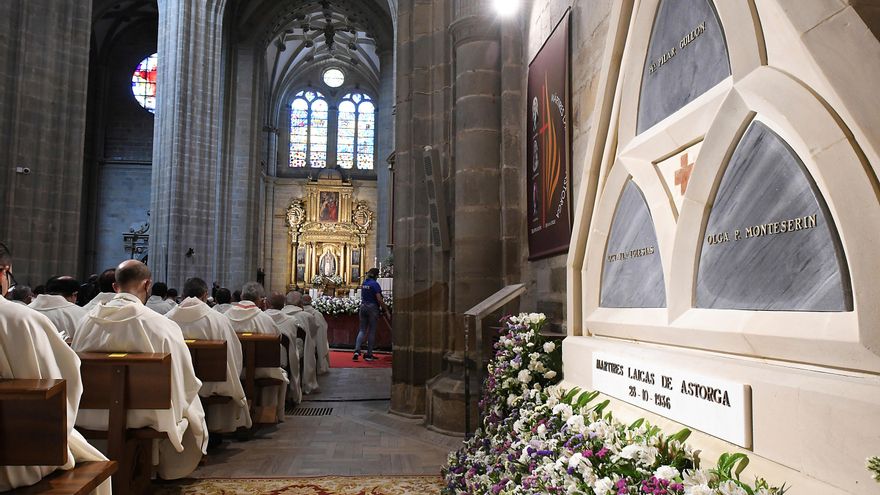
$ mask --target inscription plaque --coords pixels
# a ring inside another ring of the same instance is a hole
[[[749,449],[752,443],[751,406],[751,388],[745,384],[696,374],[690,371],[677,368],[666,363],[653,363],[649,361],[596,352],[593,356],[592,370],[593,388],[618,399],[700,430],[704,432]]]
[[[600,301],[601,307],[626,308],[657,308],[666,306],[666,297],[664,279],[653,220],[645,200],[640,190],[633,181],[629,180],[619,200],[610,231],[604,259]]]
[[[723,30],[711,0],[664,0],[660,3],[653,27],[642,77],[641,94],[639,103],[637,128],[640,133],[667,117],[713,87],[731,74],[727,48]]]
[[[852,297],[847,265],[836,228],[825,202],[801,160],[782,138],[759,121],[753,121],[734,152],[719,186],[703,238],[697,281],[696,306],[702,308],[791,311],[852,311]]]

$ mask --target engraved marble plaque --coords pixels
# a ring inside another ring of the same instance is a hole
[[[611,227],[605,253],[602,277],[600,303],[601,307],[626,308],[657,308],[666,306],[666,298],[664,278],[653,220],[645,200],[639,189],[631,179],[625,187],[618,204]]]
[[[643,71],[637,130],[641,133],[681,108],[726,78],[731,74],[726,42],[723,30],[711,0],[662,0],[655,18]]]
[[[852,295],[847,265],[835,225],[822,196],[801,160],[782,138],[758,120],[750,126],[735,150],[719,186],[703,238],[697,281],[696,306],[702,308],[791,311],[852,311]]]

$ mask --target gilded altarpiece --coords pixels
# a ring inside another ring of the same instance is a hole
[[[314,286],[313,282],[319,275],[327,279],[338,277],[342,281],[335,288],[345,290],[359,286],[365,269],[364,263],[374,251],[367,246],[367,239],[373,227],[374,214],[365,201],[355,200],[353,187],[350,183],[337,179],[321,179],[307,183],[305,187],[306,197],[292,200],[287,209],[286,218],[290,243],[288,266],[288,289]]]

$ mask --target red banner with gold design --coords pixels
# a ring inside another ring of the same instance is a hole
[[[529,66],[528,81],[527,140],[527,207],[529,250],[529,260],[536,259],[567,252],[571,236],[571,197],[569,105],[570,99],[569,13],[567,12]]]

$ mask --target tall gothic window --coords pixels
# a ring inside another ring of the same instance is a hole
[[[337,143],[337,164],[343,169],[373,170],[374,166],[375,132],[375,106],[368,95],[357,93],[348,93],[339,104]]]
[[[290,159],[290,166],[296,168],[322,168],[326,167],[327,156],[329,107],[322,94],[314,91],[301,91],[295,97],[291,106]]]

